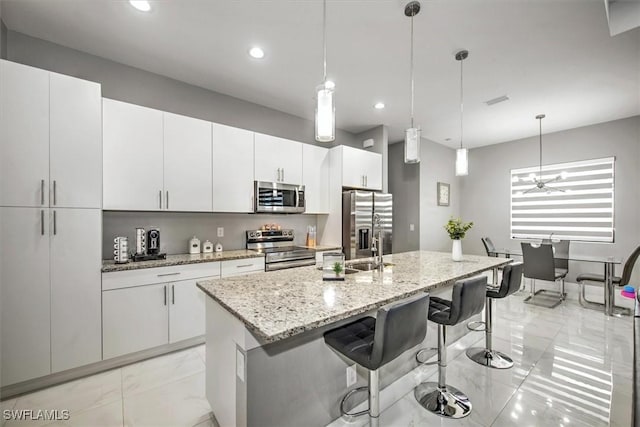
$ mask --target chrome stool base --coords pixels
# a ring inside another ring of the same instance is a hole
[[[415,388],[414,395],[419,404],[429,411],[444,418],[450,418],[457,419],[465,417],[469,415],[472,409],[472,405],[467,396],[459,390],[454,387],[448,385],[443,388],[439,388],[437,382],[422,383]]]
[[[479,364],[488,367],[496,369],[508,369],[514,366],[514,362],[510,357],[503,353],[494,350],[490,350],[483,348],[476,347],[467,349],[466,354],[470,359]]]

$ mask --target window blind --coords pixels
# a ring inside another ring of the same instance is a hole
[[[597,242],[614,242],[614,183],[615,157],[546,165],[542,167],[542,181],[554,180],[546,185],[562,191],[553,191],[538,190],[526,192],[535,186],[534,177],[539,179],[540,171],[539,166],[511,170],[511,237],[518,239],[547,239],[552,233],[554,239]]]

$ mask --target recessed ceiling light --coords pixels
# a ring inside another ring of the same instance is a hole
[[[374,106],[374,108],[380,110],[380,109],[384,109],[385,108],[385,104],[382,102],[377,102]]]
[[[253,47],[249,50],[249,54],[252,58],[259,59],[260,59],[264,58],[265,54],[263,50],[259,47]]]
[[[136,9],[140,11],[147,12],[151,10],[151,8],[150,3],[146,0],[129,0],[129,3]]]

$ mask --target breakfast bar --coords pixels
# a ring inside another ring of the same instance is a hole
[[[450,253],[416,251],[386,256],[384,270],[364,271],[347,275],[345,281],[322,281],[322,272],[314,267],[309,267],[199,282],[198,286],[208,297],[206,303],[206,393],[214,414],[221,426],[276,425],[280,426],[325,425],[340,416],[338,405],[343,395],[352,387],[364,385],[364,376],[359,372],[357,383],[346,386],[345,370],[351,364],[324,344],[323,333],[327,330],[371,313],[383,305],[404,299],[421,292],[444,294],[455,281],[493,270],[495,276],[498,268],[510,263],[511,259],[468,255],[460,262],[452,262]],[[417,367],[413,354],[405,354],[383,369],[380,376],[381,389]],[[424,344],[434,344],[436,336],[435,328],[430,325]],[[452,341],[466,333],[465,324],[449,333]]]

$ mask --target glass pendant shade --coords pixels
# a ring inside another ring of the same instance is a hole
[[[468,149],[464,148],[458,148],[456,151],[456,155],[455,172],[456,176],[464,176],[468,175]]]
[[[409,128],[405,130],[405,139],[404,162],[407,163],[420,163],[420,142],[421,132],[419,128]]]
[[[331,142],[335,140],[335,109],[334,86],[323,83],[316,88],[317,94],[317,100],[315,116],[315,139],[320,142]]]

